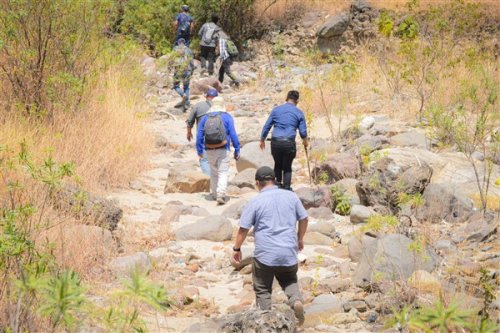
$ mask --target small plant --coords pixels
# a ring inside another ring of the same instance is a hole
[[[369,232],[376,232],[374,233],[383,232],[385,233],[390,232],[394,232],[399,224],[398,220],[395,216],[391,215],[373,215],[368,218],[366,225],[365,225],[358,230],[362,233]]]
[[[330,190],[332,201],[334,205],[333,211],[341,215],[345,216],[350,214],[352,206],[349,197],[345,195],[343,191],[336,186],[331,186]]]

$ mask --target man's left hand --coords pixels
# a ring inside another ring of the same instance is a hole
[[[298,250],[301,251],[302,251],[304,247],[304,243],[303,240],[298,240]]]
[[[232,257],[235,263],[240,264],[241,262],[242,257],[241,255],[241,251],[233,251],[232,256]]]
[[[199,154],[198,156],[200,160],[203,159],[203,154]]]

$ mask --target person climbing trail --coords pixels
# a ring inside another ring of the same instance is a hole
[[[236,87],[240,87],[240,82],[236,75],[232,71],[231,67],[233,63],[233,59],[238,56],[238,51],[235,44],[231,41],[229,37],[225,32],[221,30],[218,34],[218,44],[217,48],[219,55],[220,64],[218,80],[223,83],[225,74],[230,77]]]
[[[217,24],[219,20],[218,16],[214,14],[211,18],[211,21],[204,24],[199,31],[200,43],[201,72],[202,77],[208,72],[210,76],[214,74],[214,68],[216,47],[218,38],[218,34],[221,29]],[[208,66],[206,65],[208,60]]]
[[[194,68],[193,59],[193,54],[190,48],[185,44],[185,40],[181,38],[178,41],[178,45],[174,47],[174,57],[173,64],[174,68],[173,83],[173,89],[182,97],[182,101],[174,107],[182,107],[184,113],[190,105],[190,82],[192,74]],[[183,86],[181,90],[180,85],[182,83]]]
[[[303,113],[297,106],[299,99],[299,91],[292,90],[288,92],[285,103],[273,109],[262,130],[260,142],[260,147],[262,151],[265,147],[265,141],[271,128],[274,127],[271,139],[271,152],[275,163],[274,168],[277,186],[288,190],[292,190],[291,186],[292,174],[292,165],[293,161],[296,156],[296,133],[298,129],[302,141],[306,150],[308,146],[307,129],[306,121]]]
[[[174,46],[178,45],[179,39],[184,39],[186,45],[189,46],[190,44],[191,31],[194,25],[194,21],[192,17],[188,14],[189,10],[189,6],[185,5],[181,5],[181,12],[176,15],[174,23],[175,31],[175,35]]]
[[[275,185],[275,175],[273,169],[264,165],[256,171],[255,178],[259,194],[248,203],[243,210],[240,220],[240,225],[233,248],[232,258],[237,264],[242,261],[241,247],[248,234],[250,228],[254,227],[255,247],[252,267],[253,287],[256,297],[257,307],[263,310],[271,310],[271,300],[273,281],[275,277],[288,298],[289,304],[293,309],[300,325],[304,323],[304,315],[303,300],[297,279],[298,263],[297,255],[304,247],[304,237],[308,224],[308,214],[297,195],[293,192],[280,189]]]
[[[218,96],[218,91],[213,88],[209,88],[205,94],[206,100],[199,102],[195,104],[188,117],[186,121],[187,125],[187,139],[189,142],[193,139],[192,129],[196,120],[197,129],[198,127],[199,121],[202,116],[206,114],[211,107],[213,99]],[[203,151],[203,156],[200,160],[200,167],[203,173],[210,176],[210,166],[206,157],[206,151]]]
[[[204,157],[204,150],[210,166],[210,184],[211,198],[215,199],[219,205],[225,204],[227,199],[226,194],[230,157],[230,149],[231,143],[234,148],[234,159],[238,161],[240,152],[240,143],[235,129],[233,117],[226,111],[224,99],[219,96],[212,100],[212,105],[209,110],[201,119],[198,127],[196,145],[198,155],[200,159]]]

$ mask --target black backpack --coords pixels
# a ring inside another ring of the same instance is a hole
[[[220,112],[214,112],[212,113],[207,113],[207,119],[205,123],[204,130],[204,136],[205,144],[207,148],[218,148],[226,145],[227,143],[226,129]]]

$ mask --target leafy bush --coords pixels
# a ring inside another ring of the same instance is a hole
[[[332,210],[337,213],[341,215],[349,215],[352,207],[348,196],[345,195],[343,191],[336,186],[332,186],[330,189],[331,196],[332,200],[334,206]]]

